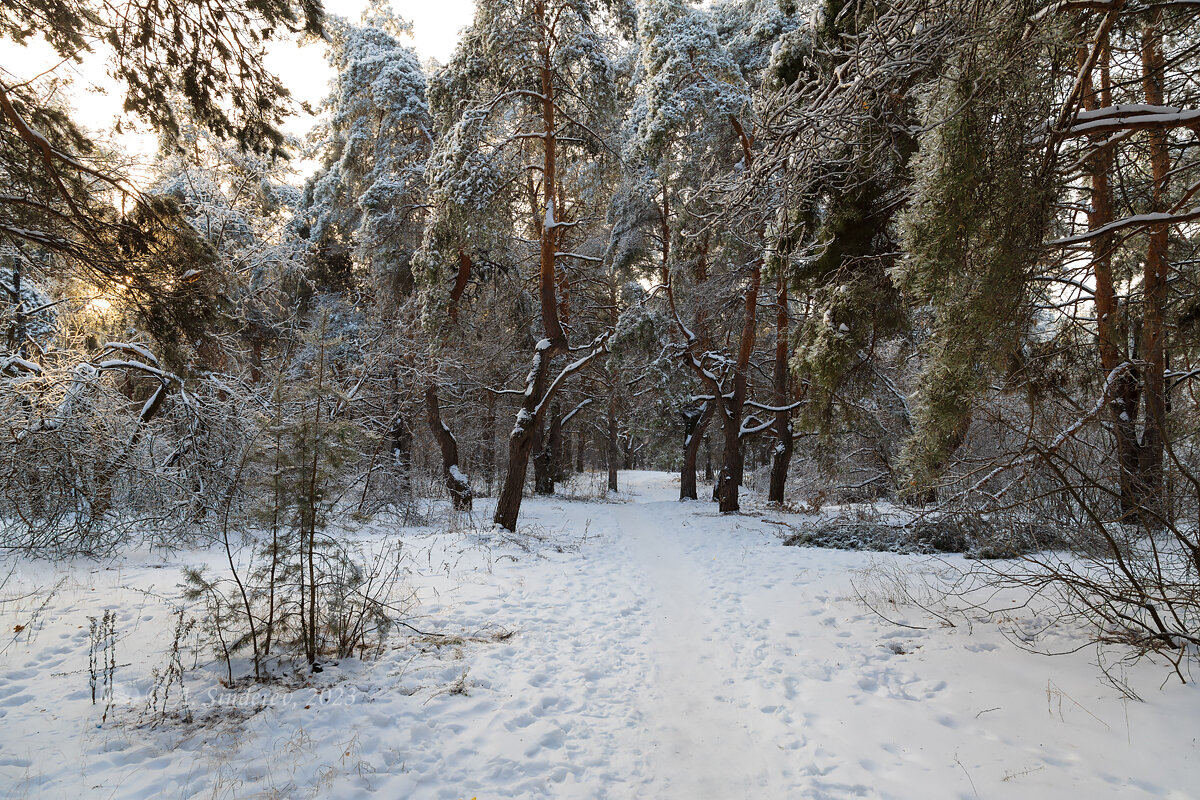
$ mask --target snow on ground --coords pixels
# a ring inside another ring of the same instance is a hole
[[[130,557],[117,564],[18,564],[0,594],[0,798],[510,798],[933,798],[1196,797],[1200,778],[1200,691],[1165,679],[1164,666],[1141,662],[1125,675],[1145,702],[1128,701],[1101,679],[1092,648],[1052,659],[1016,648],[1005,635],[1026,621],[1017,614],[964,618],[948,628],[917,607],[889,604],[890,586],[945,567],[920,557],[782,547],[775,513],[720,516],[708,503],[679,503],[672,475],[624,472],[624,502],[581,502],[560,498],[527,500],[521,521],[533,535],[509,539],[479,526],[449,531],[374,529],[370,537],[403,537],[414,557],[411,581],[422,601],[410,623],[449,638],[400,635],[376,662],[345,661],[299,687],[280,685],[230,692],[220,685],[223,666],[184,650],[191,725],[147,710],[157,682],[160,705],[177,712],[178,687],[163,701],[181,564],[220,563],[214,553]],[[88,680],[89,620],[117,610],[113,708],[103,720],[105,701],[93,707]],[[1080,645],[1067,631],[1053,629],[1040,644],[1057,650]],[[867,609],[867,601],[920,630],[891,625]],[[55,587],[50,601],[20,594]],[[475,520],[491,517],[481,503]]]

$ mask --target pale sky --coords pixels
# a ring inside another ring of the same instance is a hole
[[[397,15],[413,23],[413,35],[409,43],[423,61],[434,59],[443,63],[449,60],[458,41],[461,29],[471,23],[476,0],[390,0]],[[316,42],[300,47],[294,42],[279,41],[269,49],[266,62],[298,101],[306,101],[316,107],[327,94],[334,73],[327,63],[324,43]],[[76,112],[75,121],[98,133],[110,130],[121,110],[121,96],[107,76],[97,56],[79,65],[68,64],[58,67],[57,73],[74,80],[68,96]],[[0,73],[7,82],[24,81],[56,65],[59,59],[47,45],[37,40],[24,47],[0,39]],[[114,138],[135,158],[149,159],[154,151],[155,140],[151,135],[128,133]],[[356,21],[367,4],[365,0],[325,0],[326,13]],[[314,125],[315,117],[299,114],[284,126],[288,133],[302,135]],[[301,173],[311,171],[313,164],[296,164]]]
[[[412,39],[407,43],[415,49],[422,62],[432,59],[445,63],[449,60],[459,39],[459,32],[470,23],[474,13],[475,0],[390,0],[393,11],[413,24]],[[267,64],[281,79],[298,101],[306,101],[315,108],[328,95],[330,83],[334,76],[332,68],[327,64],[325,46],[317,41],[301,47],[289,41],[279,44],[268,53]],[[367,5],[366,0],[325,0],[325,12],[356,21]],[[317,118],[300,112],[284,125],[286,133],[302,136],[315,124]],[[300,160],[293,164],[300,176],[310,174],[318,167],[314,161]]]
[[[413,24],[413,37],[409,42],[423,61],[433,58],[444,64],[449,60],[458,41],[460,31],[471,22],[475,5],[474,0],[391,0],[391,5],[398,15]],[[292,43],[279,43],[269,55],[268,62],[296,97],[314,104],[326,95],[333,71],[326,64],[324,46],[318,42],[300,48]],[[367,4],[364,0],[326,0],[325,6],[327,13],[356,21]]]

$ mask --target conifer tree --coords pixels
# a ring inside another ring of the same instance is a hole
[[[614,100],[613,71],[600,7],[585,0],[531,0],[527,2],[480,4],[451,64],[439,75],[432,92],[435,110],[446,122],[430,168],[435,213],[429,224],[421,258],[430,308],[449,304],[456,293],[445,294],[446,287],[460,284],[447,275],[464,276],[472,261],[500,248],[520,262],[536,257],[536,301],[541,327],[514,428],[509,438],[508,465],[495,516],[498,525],[515,529],[530,455],[554,397],[570,375],[582,369],[603,350],[605,337],[598,338],[554,378],[552,361],[572,354],[568,328],[573,298],[571,272],[600,259],[573,249],[596,222],[584,199],[564,193],[565,176],[583,172],[604,147],[604,110]],[[529,246],[509,246],[525,237]]]
[[[719,409],[721,420],[732,420],[725,406],[726,388],[703,363],[713,342],[706,309],[712,299],[702,296],[714,290],[707,273],[720,239],[686,227],[693,218],[684,207],[699,200],[697,189],[746,154],[741,151],[736,132],[750,105],[750,89],[739,67],[720,42],[710,12],[675,0],[655,0],[641,4],[638,22],[636,92],[627,124],[626,161],[634,173],[627,190],[641,193],[643,206],[627,203],[622,207],[627,215],[642,214],[646,206],[653,214],[645,219],[648,240],[657,244],[658,280],[684,342],[678,351],[684,365],[699,377],[709,397],[697,407],[684,409],[685,433],[681,471],[681,499],[696,499],[695,470],[699,446],[714,409]],[[685,319],[690,291],[693,318]],[[735,414],[740,428],[740,408]]]

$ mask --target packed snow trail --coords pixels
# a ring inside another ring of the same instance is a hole
[[[709,565],[701,561],[711,551],[686,538],[687,526],[680,531],[664,529],[663,520],[672,518],[677,500],[626,505],[614,514],[614,523],[628,543],[631,558],[629,572],[645,576],[640,585],[649,604],[652,628],[649,640],[653,666],[652,683],[645,706],[651,746],[650,757],[651,774],[662,781],[663,796],[686,798],[733,797],[781,784],[761,746],[771,732],[762,729],[763,719],[749,711],[751,703],[744,695],[754,688],[740,683],[731,668],[737,666],[741,641],[725,639],[719,632],[729,627],[718,622],[737,612],[728,593],[723,594],[710,582]]]
[[[402,636],[378,661],[333,665],[303,688],[266,687],[271,702],[256,705],[220,686],[221,665],[190,665],[186,678],[195,724],[145,714],[174,624],[166,598],[182,564],[220,563],[220,555],[201,551],[111,565],[19,565],[5,596],[59,582],[53,598],[0,604],[0,622],[6,630],[38,620],[0,647],[0,798],[469,798],[714,798],[1096,798],[1193,798],[1200,770],[1194,719],[1200,718],[1200,693],[1192,685],[1162,684],[1163,666],[1144,663],[1121,673],[1146,701],[1129,703],[1101,680],[1091,648],[1052,660],[1022,651],[1005,638],[1014,628],[1044,629],[1047,619],[979,616],[946,628],[916,607],[895,604],[889,581],[918,579],[939,565],[916,557],[782,547],[777,533],[782,513],[718,515],[710,502],[679,503],[674,477],[656,473],[622,473],[621,502],[582,502],[562,497],[527,499],[518,536],[469,524],[448,531],[376,528],[355,534],[382,542],[400,535],[414,555],[409,581],[421,600],[413,623],[444,637]],[[118,608],[116,702],[106,721],[89,702],[87,617]],[[1056,651],[1082,645],[1070,631],[1050,627],[1038,643]],[[890,625],[868,610],[855,594],[864,595],[917,630]]]
[[[824,779],[831,765],[784,757],[805,745],[803,712],[797,702],[796,680],[785,675],[784,655],[794,655],[792,634],[774,642],[766,608],[748,609],[745,596],[775,582],[777,576],[747,568],[751,548],[778,547],[778,538],[755,524],[742,525],[736,517],[720,517],[708,503],[679,503],[677,484],[665,475],[637,475],[632,503],[616,507],[608,522],[619,542],[612,555],[625,561],[614,569],[634,576],[649,613],[649,630],[628,637],[646,648],[651,680],[641,701],[649,743],[647,776],[653,796],[667,798],[781,797],[800,790],[809,796],[851,796],[870,793],[869,785]],[[729,527],[738,531],[730,541]]]

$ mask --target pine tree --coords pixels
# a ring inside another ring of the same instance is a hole
[[[600,340],[552,379],[552,361],[571,352],[567,327],[572,306],[571,271],[596,256],[574,251],[575,243],[587,238],[587,197],[569,196],[563,190],[604,149],[604,111],[614,98],[610,45],[601,25],[599,7],[583,0],[535,0],[526,3],[480,4],[451,65],[439,76],[430,95],[445,128],[430,166],[434,211],[421,257],[431,309],[450,304],[457,292],[445,293],[450,274],[462,276],[474,260],[502,247],[520,261],[535,254],[508,245],[525,237],[536,246],[537,273],[536,293],[541,329],[509,445],[508,467],[495,514],[498,525],[515,529],[530,454],[556,394],[569,375],[580,370],[604,349]]]
[[[433,143],[425,74],[414,51],[398,42],[407,24],[376,3],[358,26],[334,17],[326,22],[331,37],[330,62],[338,70],[334,91],[326,103],[331,114],[322,148],[324,165],[305,187],[309,234],[319,263],[326,262],[327,289],[343,289],[359,282],[347,269],[363,271],[379,303],[394,306],[404,302],[415,288],[411,259],[420,242],[425,219],[425,166]]]

